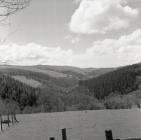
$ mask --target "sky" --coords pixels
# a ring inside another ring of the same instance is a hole
[[[8,17],[4,21],[0,21],[0,64],[19,65],[65,65],[81,67],[83,68],[88,67],[102,68],[103,67],[114,67],[132,64],[141,62],[141,0],[32,0],[29,6],[22,10]]]

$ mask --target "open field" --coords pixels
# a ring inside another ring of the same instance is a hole
[[[140,138],[141,136],[141,111],[138,109],[133,109],[131,110],[117,110],[87,111],[74,112],[56,113],[37,114],[27,115],[19,115],[18,118],[20,122],[20,123],[14,125],[9,128],[2,133],[0,133],[0,140],[48,140],[50,136],[51,137],[56,137],[56,140],[61,140],[61,129],[63,128],[67,128],[67,132],[68,140],[105,140],[105,135],[104,131],[107,129],[112,129],[113,131],[114,138],[134,138],[132,137]]]

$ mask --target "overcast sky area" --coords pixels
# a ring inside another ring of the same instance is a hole
[[[126,65],[141,62],[141,0],[32,0],[29,6],[25,9],[11,16],[6,19],[5,23],[0,23],[0,64],[23,65],[65,65],[81,67],[114,67]]]

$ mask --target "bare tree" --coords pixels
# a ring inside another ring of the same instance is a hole
[[[11,115],[12,124],[14,122],[18,122],[17,118],[16,117],[16,112],[18,108],[18,104],[14,101],[10,99],[5,99],[4,102],[5,108],[6,110],[5,111],[9,119],[9,115]]]
[[[2,132],[3,128],[2,124],[3,120],[3,115],[5,111],[5,106],[2,100],[1,99],[0,97],[0,127]]]
[[[11,15],[17,12],[18,11],[19,11],[27,7],[29,4],[31,0],[0,0],[0,26],[3,27],[9,27],[9,25],[11,25],[8,18],[9,16],[10,15]],[[4,43],[10,35],[13,34],[13,30],[12,33],[10,32],[7,36],[3,38],[3,37],[1,38],[0,36],[0,45]]]
[[[29,5],[29,2],[32,0],[0,0],[0,17],[5,17],[15,13],[16,12],[23,9]]]

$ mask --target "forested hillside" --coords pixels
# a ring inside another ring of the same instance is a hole
[[[31,66],[27,67],[13,66],[0,66],[0,97],[3,101],[7,99],[12,100],[16,102],[20,112],[23,113],[48,112],[64,111],[71,110],[82,110],[105,109],[119,109],[132,108],[133,106],[140,107],[141,99],[140,89],[141,77],[141,64],[135,64],[137,65],[128,66],[120,68],[114,69],[92,69],[90,68],[86,69],[82,69],[73,67],[45,66]],[[55,72],[56,76],[50,76]],[[93,78],[89,79],[90,78],[93,74]],[[55,71],[52,74],[51,71]],[[61,76],[57,75],[61,73]],[[82,79],[88,79],[86,80],[80,80]],[[50,72],[50,74],[47,73]]]
[[[40,89],[33,88],[15,80],[12,78],[8,76],[0,74],[0,95],[1,99],[6,100],[4,99],[9,99],[13,100],[17,102],[21,110],[26,106],[29,105],[29,106],[33,106],[37,104],[37,98],[39,94]]]
[[[10,76],[21,82],[23,78],[29,80],[34,80],[40,83],[40,87],[42,88],[47,87],[45,88],[51,89],[53,88],[57,90],[58,91],[63,91],[75,85],[76,85],[76,84],[78,80],[74,77],[51,77],[50,75],[40,72],[28,70],[24,69],[14,68],[9,67],[11,68],[4,69],[0,69],[0,70],[2,73]],[[23,81],[24,83],[28,85],[28,82]],[[22,79],[20,79],[21,76]],[[30,86],[32,84],[31,82]],[[19,77],[19,78],[15,78],[18,77]]]
[[[126,94],[132,91],[137,90],[139,85],[139,80],[137,83],[137,79],[140,77],[141,73],[141,64],[136,64],[134,65],[123,67],[119,69],[114,71],[88,80],[80,81],[79,80],[79,85],[87,87],[90,93],[95,97],[99,99],[102,99],[107,96],[111,94],[112,93],[117,92],[122,95]]]
[[[82,79],[88,79],[88,78],[97,76],[110,71],[114,69],[112,69],[106,68],[108,69],[98,69],[90,68],[84,69],[75,67],[63,66],[48,66],[44,65],[26,66],[16,66],[2,65],[4,66],[0,66],[0,72],[2,73],[10,76],[17,80],[33,87],[36,85],[44,88],[45,87],[51,90],[54,89],[56,89],[56,91],[60,91],[65,92],[70,90],[76,86],[77,86],[79,80]],[[37,83],[39,84],[34,84]]]
[[[90,100],[92,105],[92,103],[93,99],[84,92],[80,93],[83,89],[76,92],[72,93],[73,89],[78,86],[78,81],[81,79],[88,79],[89,77],[89,72],[91,77],[92,72],[96,70],[96,71],[99,69],[92,69],[94,68],[86,69],[78,68],[74,67],[62,66],[44,66],[40,65],[36,66],[14,66],[2,65],[4,66],[0,66],[0,73],[1,71],[0,78],[0,95],[2,99],[2,100],[9,99],[16,101],[19,108],[21,112],[25,113],[38,112],[47,112],[58,111],[73,110],[86,109],[86,103]],[[94,76],[99,75],[104,72],[102,69],[102,72],[95,72],[97,73],[92,75]]]

